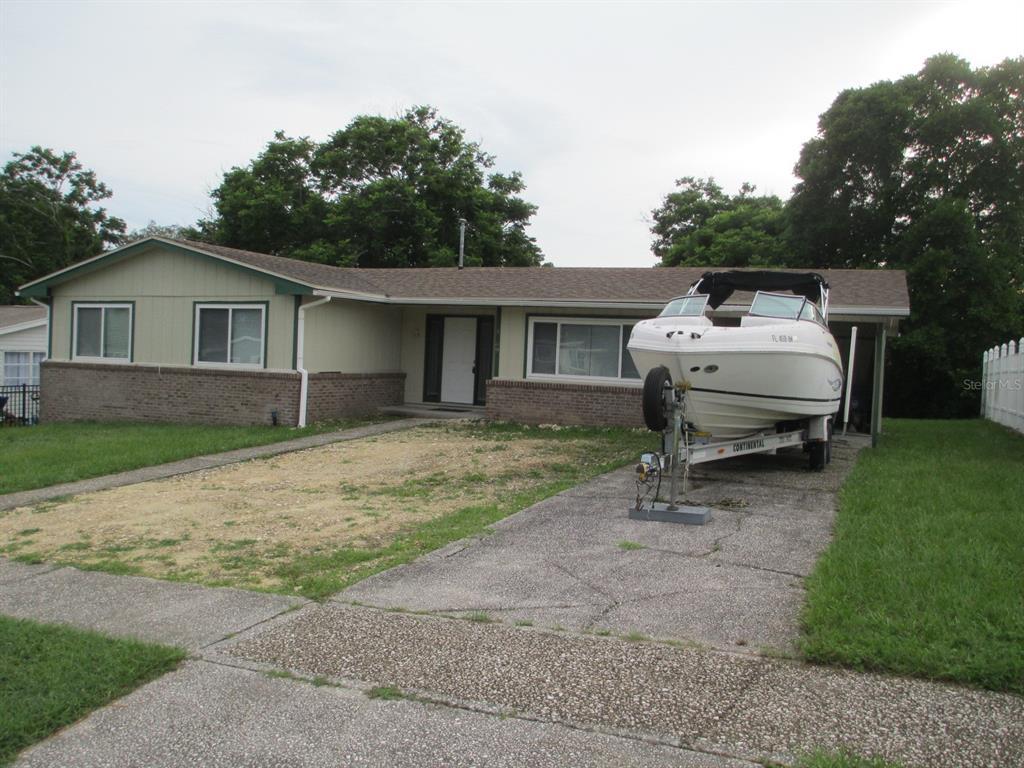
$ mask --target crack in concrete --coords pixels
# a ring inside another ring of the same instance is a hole
[[[794,577],[802,580],[806,578],[804,574],[745,563],[722,559],[711,561],[722,565]],[[697,554],[691,554],[668,549],[653,547],[646,547],[649,551],[667,554],[686,559],[699,560],[710,560],[710,556],[718,553],[714,550]],[[688,590],[680,590],[668,593],[660,593],[651,597],[669,596],[684,593]],[[735,531],[720,538],[721,541],[734,535],[739,531]]]
[[[583,631],[589,631],[599,621],[622,604],[617,598],[591,583],[585,579],[574,573],[560,563],[550,563],[553,567],[565,574],[577,582],[585,586],[605,599],[608,603],[600,612],[582,627]]]
[[[238,637],[262,625],[275,620],[286,614],[295,612],[304,607],[310,604],[311,601],[305,601],[285,608],[269,617],[262,619],[240,629],[229,632],[227,634],[196,649],[196,653],[200,654],[204,651],[224,642]]]

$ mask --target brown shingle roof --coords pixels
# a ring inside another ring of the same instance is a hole
[[[692,283],[706,270],[701,268],[604,268],[498,267],[375,269],[334,267],[192,241],[179,241],[184,245],[261,269],[316,288],[372,294],[396,300],[459,300],[476,299],[498,301],[547,301],[660,304],[675,296],[686,293]],[[906,312],[910,307],[904,271],[897,270],[818,270],[831,285],[830,303],[834,307],[874,307]],[[737,294],[730,303],[749,302],[749,295]]]
[[[35,306],[9,305],[4,305],[0,307],[0,328],[4,328],[12,326],[18,325],[36,320],[45,320],[48,311],[43,307]]]

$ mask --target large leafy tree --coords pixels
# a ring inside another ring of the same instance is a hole
[[[930,58],[919,73],[898,80],[843,92],[820,118],[818,135],[805,145],[795,170],[800,180],[788,205],[795,263],[824,267],[893,267],[907,270],[913,312],[900,337],[893,340],[889,410],[900,415],[960,416],[977,414],[977,392],[964,386],[964,379],[978,379],[981,350],[1024,331],[1024,59],[1007,60],[995,67],[972,69],[967,62],[948,54]]]
[[[727,195],[714,179],[684,177],[676,181],[676,189],[666,196],[661,206],[652,212],[653,251],[664,266],[740,267],[782,265],[787,257],[784,238],[785,222],[783,202],[776,196],[755,196],[756,187],[744,183],[737,195]]]
[[[321,143],[277,133],[266,149],[247,166],[230,170],[213,194],[216,218],[199,223],[204,237],[223,244],[341,266],[383,267],[452,266],[457,260],[460,217],[469,222],[465,248],[466,264],[496,266],[538,265],[542,254],[526,228],[537,208],[519,197],[525,187],[519,174],[492,173],[494,158],[466,139],[463,130],[428,107],[416,107],[398,118],[362,115]]]
[[[15,153],[0,175],[0,303],[12,303],[17,286],[69,265],[78,260],[95,255],[105,247],[121,242],[125,227],[124,221],[108,215],[105,209],[95,204],[113,194],[96,176],[94,172],[83,167],[73,152],[58,153],[35,145],[26,153]]]

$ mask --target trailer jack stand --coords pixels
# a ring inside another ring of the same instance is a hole
[[[664,387],[663,398],[667,424],[662,433],[662,454],[644,454],[638,467],[637,501],[629,511],[630,519],[698,525],[705,525],[711,517],[711,508],[680,503],[680,496],[686,494],[689,463],[689,433],[686,429],[685,410],[685,388],[668,384]],[[645,505],[644,498],[647,494],[640,492],[643,485],[654,486],[654,499]],[[669,486],[667,497],[662,497],[661,490],[662,481],[667,474]]]

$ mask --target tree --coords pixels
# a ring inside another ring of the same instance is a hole
[[[150,220],[147,226],[130,231],[123,239],[126,243],[149,237],[159,237],[178,240],[197,240],[202,237],[202,233],[194,227],[177,225],[162,225]]]
[[[124,221],[108,215],[105,209],[94,205],[99,201],[111,197],[111,191],[97,179],[93,171],[84,169],[74,152],[57,153],[34,145],[27,153],[13,153],[13,159],[6,164],[0,179],[0,303],[11,303],[18,286],[84,258],[94,256],[105,247],[120,243],[126,227]]]
[[[892,346],[889,411],[903,415],[952,416],[977,415],[977,391],[964,387],[964,379],[979,379],[981,351],[1005,339],[1019,337],[1024,327],[1024,58],[1007,60],[994,67],[974,70],[964,61],[947,53],[928,60],[918,74],[841,93],[820,119],[818,135],[805,144],[795,171],[800,180],[787,207],[796,262],[819,267],[893,267],[907,270],[913,313]]]
[[[460,217],[468,222],[464,261],[470,265],[509,266],[538,265],[542,255],[526,228],[537,208],[519,196],[525,187],[520,174],[488,173],[495,161],[475,143],[466,141],[464,131],[429,107],[416,107],[397,119],[362,115],[321,143],[277,133],[264,151],[245,168],[231,168],[213,194],[216,218],[200,223],[203,237],[218,243],[334,265],[371,267],[452,266],[457,260]]]
[[[667,195],[660,208],[653,211],[654,252],[664,266],[740,267],[782,265],[786,258],[784,205],[776,196],[755,196],[755,186],[744,183],[736,196],[727,195],[713,179],[685,177],[676,181],[677,190]]]

